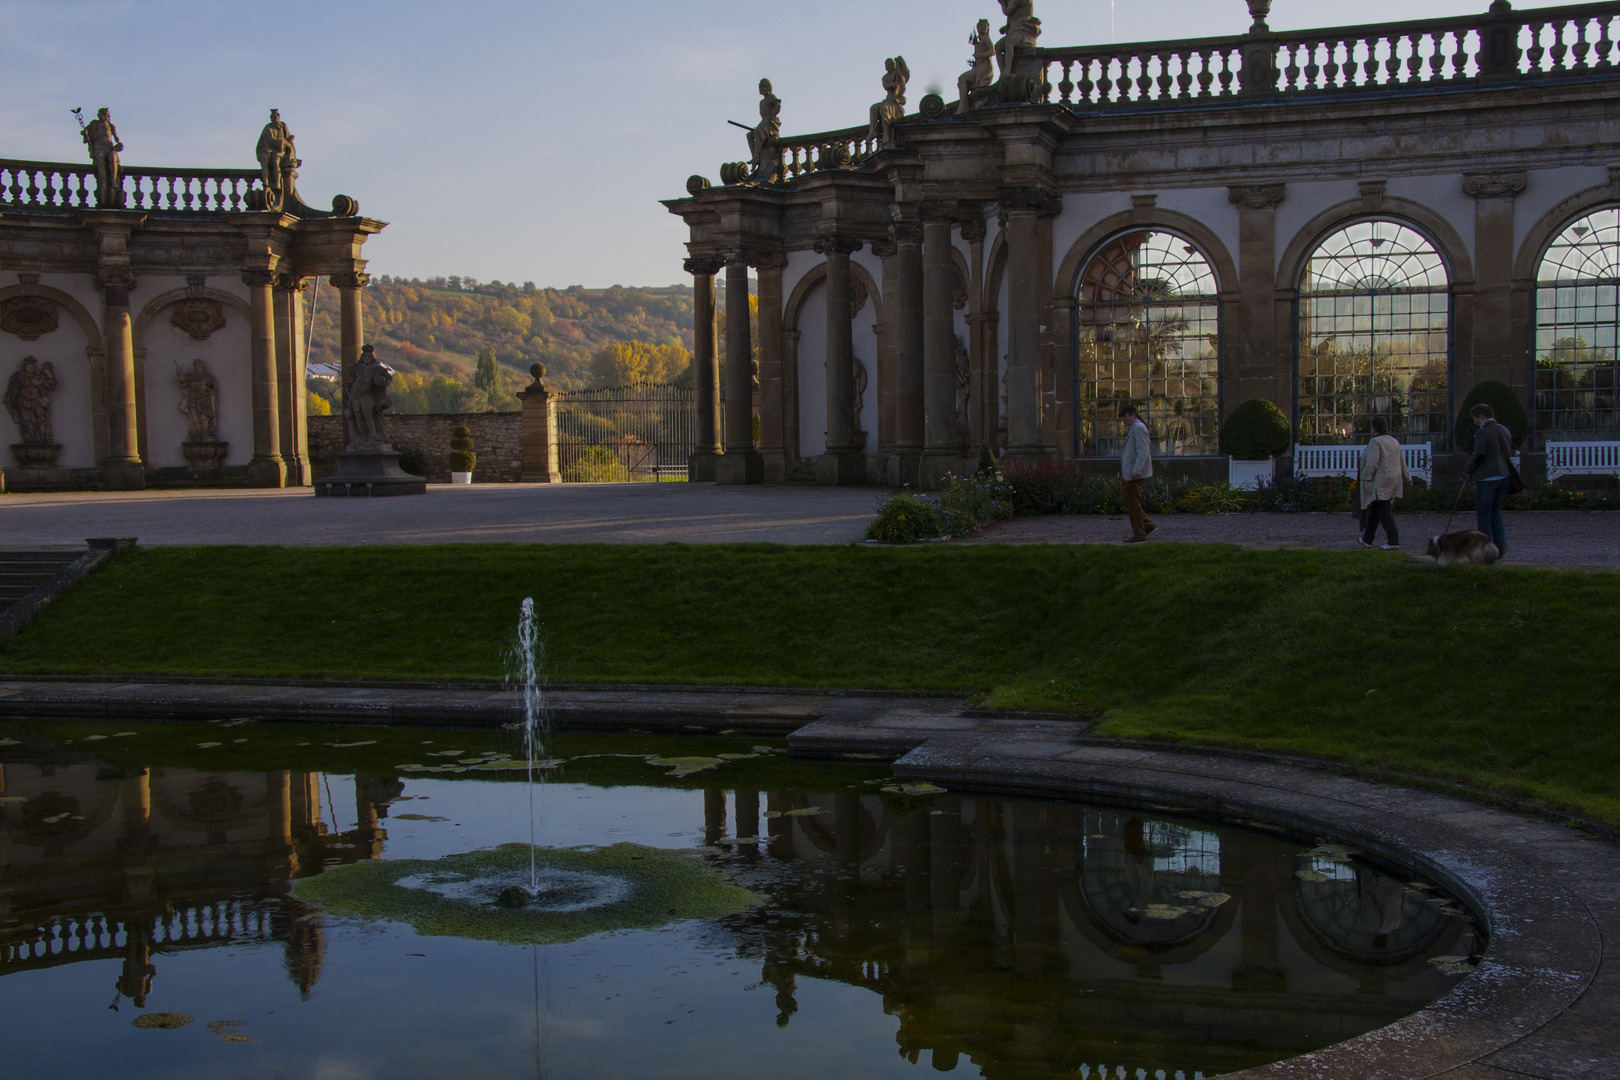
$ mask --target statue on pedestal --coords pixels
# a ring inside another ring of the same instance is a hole
[[[1007,18],[1007,24],[1001,29],[1003,36],[995,45],[996,56],[1003,79],[1019,73],[1017,69],[1017,50],[1035,47],[1040,31],[1040,20],[1033,15],[1033,0],[1000,0],[1001,7]]]
[[[385,413],[392,406],[386,390],[395,373],[376,359],[372,345],[368,344],[362,347],[361,354],[353,369],[353,376],[347,391],[345,412],[349,420],[349,450],[391,450],[387,435]]]
[[[185,373],[176,362],[176,373],[181,395],[178,409],[188,418],[188,434],[181,451],[192,466],[202,468],[223,465],[229,444],[218,441],[219,390],[217,381],[207,370],[203,360],[194,358],[192,370]]]
[[[280,119],[278,110],[272,108],[269,121],[261,131],[256,148],[256,156],[261,168],[261,179],[265,195],[265,209],[279,209],[284,205],[286,193],[291,189],[296,169],[302,162],[297,159],[293,138],[286,124]]]
[[[995,79],[995,46],[992,40],[988,19],[979,19],[974,33],[968,39],[974,51],[970,69],[958,78],[959,101],[957,107],[957,114],[965,113],[970,107],[970,102],[973,92],[991,86]]]
[[[61,448],[53,442],[53,430],[51,414],[51,395],[57,387],[57,378],[52,362],[41,363],[30,355],[10,377],[4,397],[4,404],[20,433],[21,443],[12,445],[12,452],[23,467],[47,467],[54,465]]]
[[[122,208],[121,166],[118,154],[123,148],[108,108],[98,109],[97,118],[81,128],[81,137],[87,146],[90,158],[94,166],[97,183],[97,206],[103,209]]]
[[[764,183],[774,178],[780,165],[777,147],[780,134],[780,122],[781,100],[774,95],[769,79],[760,79],[759,88],[761,99],[759,107],[760,121],[747,135],[753,172],[750,178],[753,182]]]
[[[885,99],[871,107],[868,139],[881,147],[894,145],[893,125],[904,117],[906,100],[905,91],[910,78],[910,71],[903,57],[897,56],[885,60],[885,74],[882,79],[882,85],[886,92]]]

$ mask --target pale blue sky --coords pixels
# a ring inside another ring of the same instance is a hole
[[[965,40],[980,16],[1001,24],[995,0],[528,0],[286,0],[270,5],[230,0],[0,0],[0,157],[78,161],[85,153],[69,108],[111,107],[131,164],[252,167],[254,142],[270,107],[278,107],[299,141],[301,194],[320,207],[339,191],[359,198],[363,213],[392,223],[365,247],[373,272],[417,276],[457,274],[550,285],[667,284],[681,280],[684,228],[656,200],[680,196],[691,173],[717,178],[719,163],[747,157],[743,133],[724,122],[756,118],[756,80],[769,76],[783,102],[784,132],[804,133],[865,123],[869,103],[880,99],[884,57],[903,53],[913,73],[911,104],[932,86],[950,98],[970,51]],[[1243,0],[1121,1],[1115,34],[1119,41],[1240,33],[1250,22]],[[1277,29],[1476,13],[1488,0],[1365,0],[1355,5],[1275,0],[1270,22]],[[1109,0],[1036,0],[1046,45],[1107,42]]]

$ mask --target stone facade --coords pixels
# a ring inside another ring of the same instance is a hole
[[[28,445],[10,408],[0,415],[0,479],[9,490],[218,486],[276,487],[311,483],[306,438],[304,288],[312,277],[325,276],[340,296],[344,369],[358,356],[362,333],[360,292],[366,282],[361,246],[385,224],[359,215],[355,199],[338,195],[329,211],[308,207],[294,189],[290,170],[268,197],[260,169],[173,170],[121,165],[104,191],[91,164],[0,161],[0,385],[32,358],[52,364],[58,383],[51,400],[53,434],[51,446]]]
[[[471,429],[477,460],[473,475],[474,483],[520,482],[523,478],[522,414],[517,412],[456,414],[389,414],[388,423],[392,445],[401,452],[415,450],[423,453],[426,480],[433,483],[449,483],[448,459],[452,429],[463,424]],[[337,455],[347,443],[341,416],[312,416],[308,418],[308,440],[313,479],[319,481],[337,470]]]
[[[759,278],[760,447],[764,478],[854,482],[869,476],[928,486],[990,445],[1016,458],[1111,456],[1119,403],[1146,404],[1159,454],[1221,464],[1213,443],[1220,419],[1248,398],[1270,398],[1295,420],[1297,442],[1365,442],[1369,414],[1396,416],[1402,437],[1452,451],[1450,423],[1465,394],[1483,379],[1509,383],[1538,422],[1525,446],[1531,472],[1544,441],[1569,437],[1537,388],[1551,333],[1536,311],[1551,248],[1620,204],[1620,116],[1614,109],[1620,4],[1516,13],[1500,0],[1480,17],[1283,34],[1267,28],[1263,2],[1247,35],[1149,46],[1018,48],[1012,71],[958,109],[932,94],[879,145],[864,126],[777,142],[781,161],[769,182],[688,180],[688,196],[664,204],[687,223],[699,321],[712,327],[713,274],[753,266]],[[1335,243],[1365,248],[1345,303],[1426,300],[1424,330],[1388,334],[1387,315],[1357,344],[1306,320],[1333,300],[1322,285]],[[1408,372],[1349,391],[1355,349]],[[1154,338],[1153,312],[1196,325],[1168,348]],[[1605,387],[1606,370],[1571,376],[1572,410],[1593,409],[1582,387]],[[958,341],[968,352],[965,427],[952,382]],[[1379,244],[1412,251],[1408,264],[1381,277]],[[1161,245],[1155,268],[1179,259],[1184,282],[1143,269],[1150,244]],[[1575,437],[1620,438],[1601,417]],[[1352,358],[1310,386],[1330,354]],[[1116,334],[1141,333],[1142,354],[1130,354]],[[705,471],[724,480],[753,477],[706,462]],[[1490,47],[1461,58],[1452,44],[1467,39]],[[1432,281],[1426,294],[1411,273],[1424,259]],[[1109,259],[1126,268],[1123,281],[1108,278]],[[714,343],[699,325],[698,353]]]

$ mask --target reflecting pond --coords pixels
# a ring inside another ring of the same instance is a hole
[[[1064,801],[957,795],[894,782],[881,762],[793,762],[780,742],[643,735],[554,738],[547,783],[534,792],[543,874],[560,883],[556,910],[500,907],[496,887],[527,876],[530,792],[515,769],[516,733],[91,722],[0,726],[0,1073],[7,1077],[555,1077],[915,1077],[935,1071],[987,1076],[1206,1077],[1302,1053],[1384,1025],[1447,993],[1485,947],[1474,918],[1440,888],[1325,838],[1213,825],[1186,816]]]

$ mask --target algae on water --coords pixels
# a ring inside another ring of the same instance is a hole
[[[758,894],[732,884],[694,855],[626,843],[594,848],[534,849],[542,883],[541,896],[527,906],[501,907],[496,898],[516,884],[527,889],[530,846],[516,843],[492,849],[427,860],[373,861],[329,868],[321,874],[294,882],[294,895],[335,915],[363,919],[384,919],[411,924],[418,934],[522,944],[557,944],[612,930],[655,927],[682,920],[716,918],[760,904]]]

